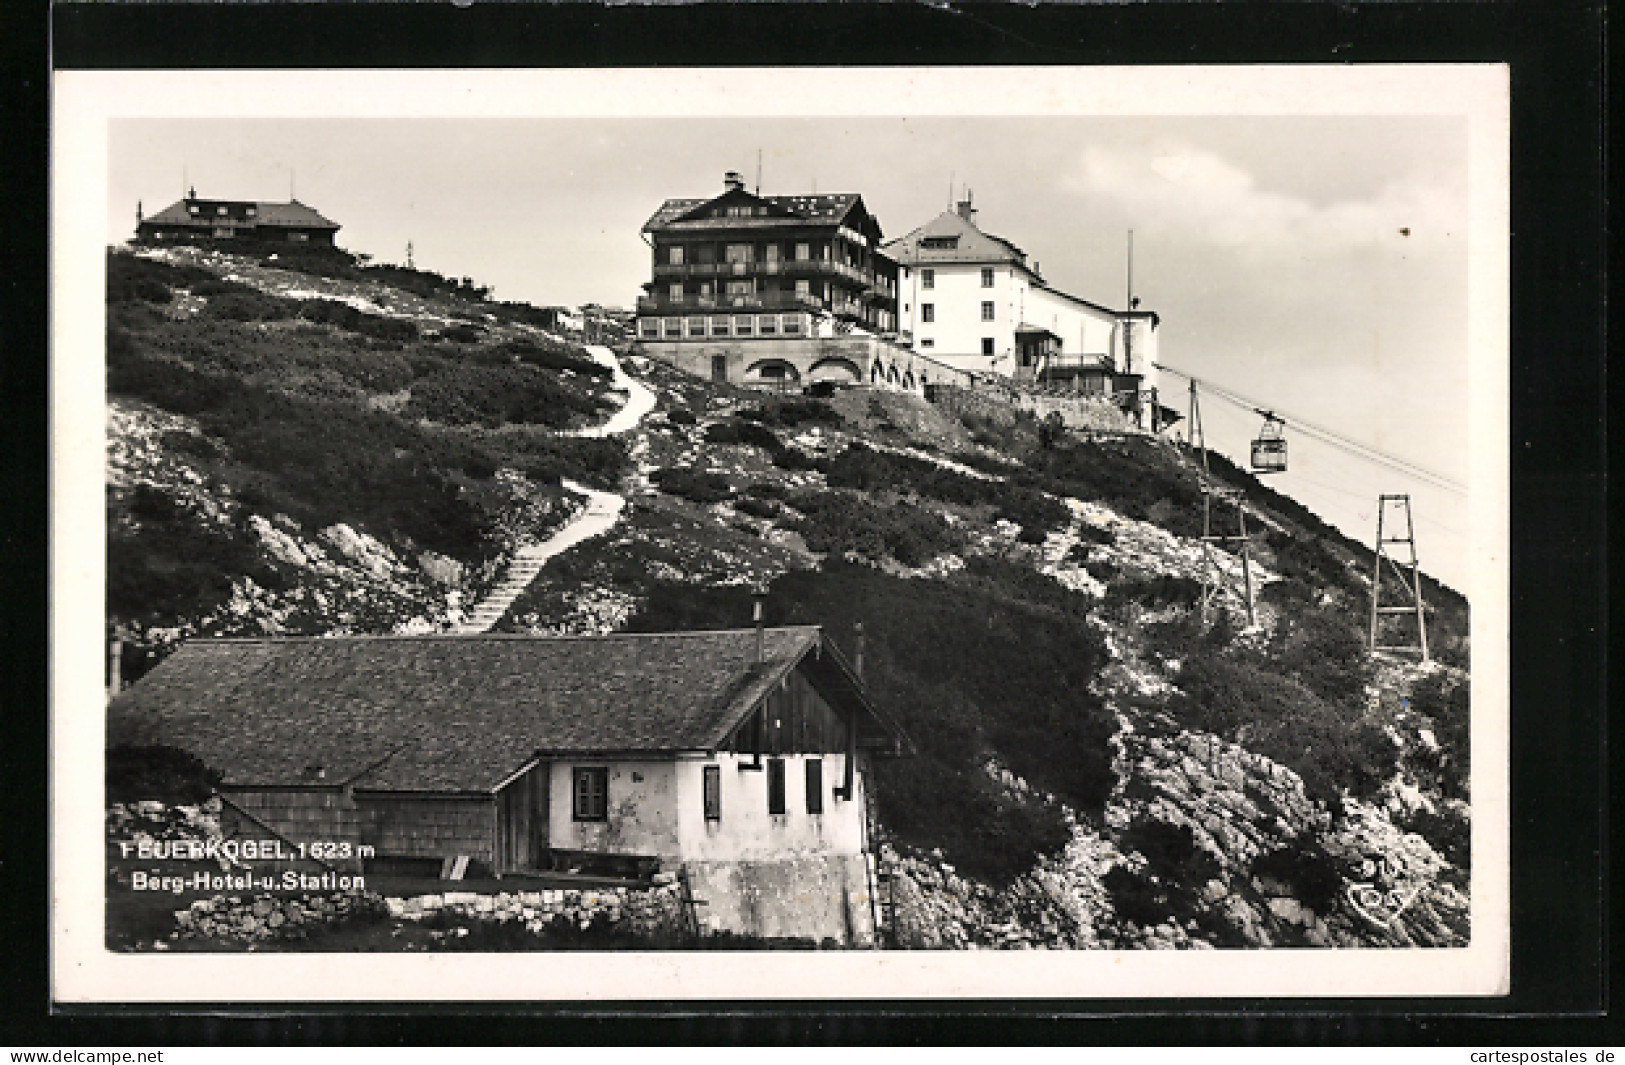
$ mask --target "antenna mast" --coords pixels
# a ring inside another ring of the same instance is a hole
[[[755,194],[760,196],[762,164],[762,151],[759,147],[758,153],[755,188]]]
[[[1127,244],[1127,305],[1129,309],[1133,310],[1133,230],[1129,230]]]

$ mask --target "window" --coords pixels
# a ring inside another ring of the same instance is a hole
[[[919,245],[921,249],[957,249],[958,235],[941,237],[925,237],[920,240]]]
[[[669,287],[669,297],[671,302],[676,303],[680,303],[684,301],[684,287],[682,283],[671,283]]]
[[[923,349],[927,349],[934,348],[934,339],[930,338],[922,338],[920,341],[920,347]]]
[[[245,210],[246,217],[252,218],[256,216],[257,212],[257,208],[253,206],[248,206]]]
[[[806,279],[798,279],[795,283],[795,292],[798,297],[807,298],[811,295],[810,281]]]
[[[807,813],[812,814],[821,814],[823,810],[823,795],[822,764],[821,759],[812,758],[807,760],[805,764],[806,782],[806,797]]]
[[[795,259],[798,261],[806,261],[810,259],[810,244],[805,242],[800,242],[795,245]]]
[[[718,337],[725,337],[730,335],[729,324],[729,319],[725,318],[713,318],[711,321],[711,335]]]
[[[931,323],[935,321],[934,309],[934,304],[926,303],[922,303],[920,310],[921,323]]]
[[[765,336],[777,335],[777,317],[774,315],[763,315],[758,317],[758,334]]]
[[[766,773],[768,811],[770,815],[786,815],[785,768],[785,761],[781,758],[772,758],[767,761],[767,775]]]
[[[785,334],[800,334],[803,330],[803,321],[801,315],[785,315],[782,320],[782,332]]]
[[[228,213],[227,207],[223,206],[217,206],[216,210],[217,216],[226,216]]]
[[[682,320],[679,318],[667,318],[664,323],[664,335],[668,338],[680,338],[682,334]]]
[[[920,284],[923,289],[934,289],[934,269],[926,268],[922,268],[920,278]]]
[[[658,338],[660,331],[660,321],[657,319],[641,319],[640,323],[641,335],[646,338],[653,339]]]
[[[770,243],[765,246],[765,260],[770,263],[775,263],[779,261],[780,253],[780,246],[775,243]]]
[[[669,248],[669,258],[668,260],[671,265],[683,265],[684,259],[684,250],[682,246],[678,245],[674,245]]]
[[[752,336],[754,328],[754,317],[747,315],[743,316],[739,316],[734,319],[734,333],[738,336]]]
[[[692,337],[702,337],[706,336],[707,330],[706,318],[693,318],[689,320],[689,335]]]
[[[746,244],[728,244],[725,249],[725,260],[729,263],[750,263],[754,260],[753,246]]]
[[[704,817],[706,821],[721,821],[721,771],[719,766],[709,765],[703,767],[702,782]]]
[[[990,288],[994,287],[994,272],[993,268],[981,268],[981,287],[986,288]]]
[[[731,301],[737,301],[749,298],[754,295],[754,287],[751,281],[747,280],[731,281],[726,282],[726,289],[728,297]]]
[[[194,215],[199,214],[200,210],[199,206],[195,204],[189,204],[188,209],[189,213]]]
[[[992,301],[981,301],[981,320],[986,321],[993,321],[995,318],[995,303]]]
[[[576,767],[573,771],[573,820],[578,821],[599,822],[607,820],[607,786],[608,772],[607,767]]]
[[[994,354],[994,338],[988,337],[981,338],[981,353],[986,356],[990,356]]]

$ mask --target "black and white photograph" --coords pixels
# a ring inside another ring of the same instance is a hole
[[[55,994],[71,1000],[1218,995],[1504,994],[1507,969],[1507,85],[1503,67],[157,72],[60,74],[54,143],[53,548],[53,853]]]

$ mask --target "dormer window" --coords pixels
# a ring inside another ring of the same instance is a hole
[[[200,207],[195,204],[188,204],[188,210],[191,215],[196,215],[200,213]]]
[[[226,216],[228,213],[227,206],[221,205],[216,208],[217,216]]]
[[[958,235],[942,237],[922,237],[918,245],[923,249],[934,249],[949,250],[957,248]]]
[[[257,208],[253,206],[246,207],[245,213],[246,217],[252,218],[256,216],[257,212]]]

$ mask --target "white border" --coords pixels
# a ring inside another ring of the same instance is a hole
[[[1508,990],[1509,904],[1507,693],[1508,687],[1509,310],[1508,73],[1504,66],[1133,68],[846,68],[818,81],[824,115],[1453,115],[1469,122],[1471,433],[1473,717],[1472,943],[1450,950],[1267,950],[1192,952],[885,952],[478,955],[112,954],[103,950],[103,762],[103,275],[109,119],[138,117],[413,117],[737,116],[743,99],[757,116],[804,116],[807,96],[774,70],[316,71],[59,72],[55,77],[52,158],[52,615],[52,987],[57,1002],[511,1000],[715,999],[719,1000],[1494,995]]]

